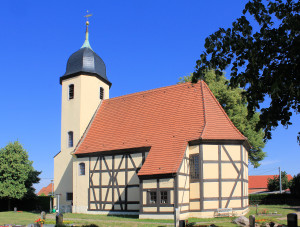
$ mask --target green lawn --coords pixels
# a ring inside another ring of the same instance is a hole
[[[101,215],[83,214],[79,214],[66,213],[64,216],[64,221],[66,221],[66,224],[82,225],[87,224],[95,224],[99,226],[122,226],[126,227],[145,226],[172,226],[173,221],[171,220],[138,219],[138,216],[111,216]],[[277,212],[278,215],[276,216],[268,214],[262,214],[256,215],[256,211],[255,207],[251,207],[249,213],[245,216],[248,217],[251,215],[255,215],[257,220],[265,219],[269,222],[271,221],[282,224],[287,225],[286,216],[289,213],[294,213],[298,210],[284,205],[262,205],[258,207],[258,212],[261,213],[265,212],[270,213]],[[0,212],[0,225],[7,224],[13,224],[24,225],[32,223],[41,216],[37,213],[23,212]],[[213,223],[217,226],[238,226],[230,222],[236,217],[223,217],[219,218],[189,218],[189,223],[194,224],[198,223],[202,225],[211,224]],[[55,214],[47,214],[46,224],[55,224]]]
[[[37,219],[41,216],[39,214],[28,212],[15,212],[12,211],[8,212],[0,212],[0,225],[7,224],[11,224],[24,225],[29,224],[35,222],[33,221]]]

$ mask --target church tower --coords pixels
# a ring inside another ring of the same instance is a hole
[[[86,22],[86,30],[85,41],[81,48],[70,56],[68,60],[65,74],[60,77],[60,83],[62,86],[61,135],[61,150],[54,158],[54,179],[55,205],[57,209],[62,212],[72,212],[73,194],[73,160],[76,158],[72,156],[71,152],[73,152],[76,146],[86,129],[95,112],[103,100],[109,98],[109,91],[111,84],[107,78],[106,73],[106,67],[103,61],[92,49],[89,43],[89,34],[88,30],[89,22],[88,19]],[[86,15],[87,19],[90,15]]]

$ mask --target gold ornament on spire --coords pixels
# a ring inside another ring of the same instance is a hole
[[[88,18],[92,16],[92,14],[88,14],[88,9],[87,11],[87,15],[83,16],[86,17],[86,24],[88,27],[89,23]]]

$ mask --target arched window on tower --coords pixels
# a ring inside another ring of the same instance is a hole
[[[104,96],[104,88],[102,87],[100,87],[100,99],[103,100]]]
[[[85,163],[79,163],[79,175],[85,175]]]
[[[73,131],[69,131],[68,134],[68,147],[73,147]]]
[[[69,87],[69,100],[72,99],[74,99],[74,84],[70,84]]]

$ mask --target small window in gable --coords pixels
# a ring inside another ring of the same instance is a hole
[[[70,84],[69,87],[69,100],[72,99],[74,99],[74,84]]]
[[[79,175],[85,175],[85,163],[80,163],[79,166]]]
[[[68,147],[73,147],[73,133],[74,132],[70,131],[68,133]]]
[[[102,87],[100,87],[100,99],[103,100],[104,96],[104,88]]]

